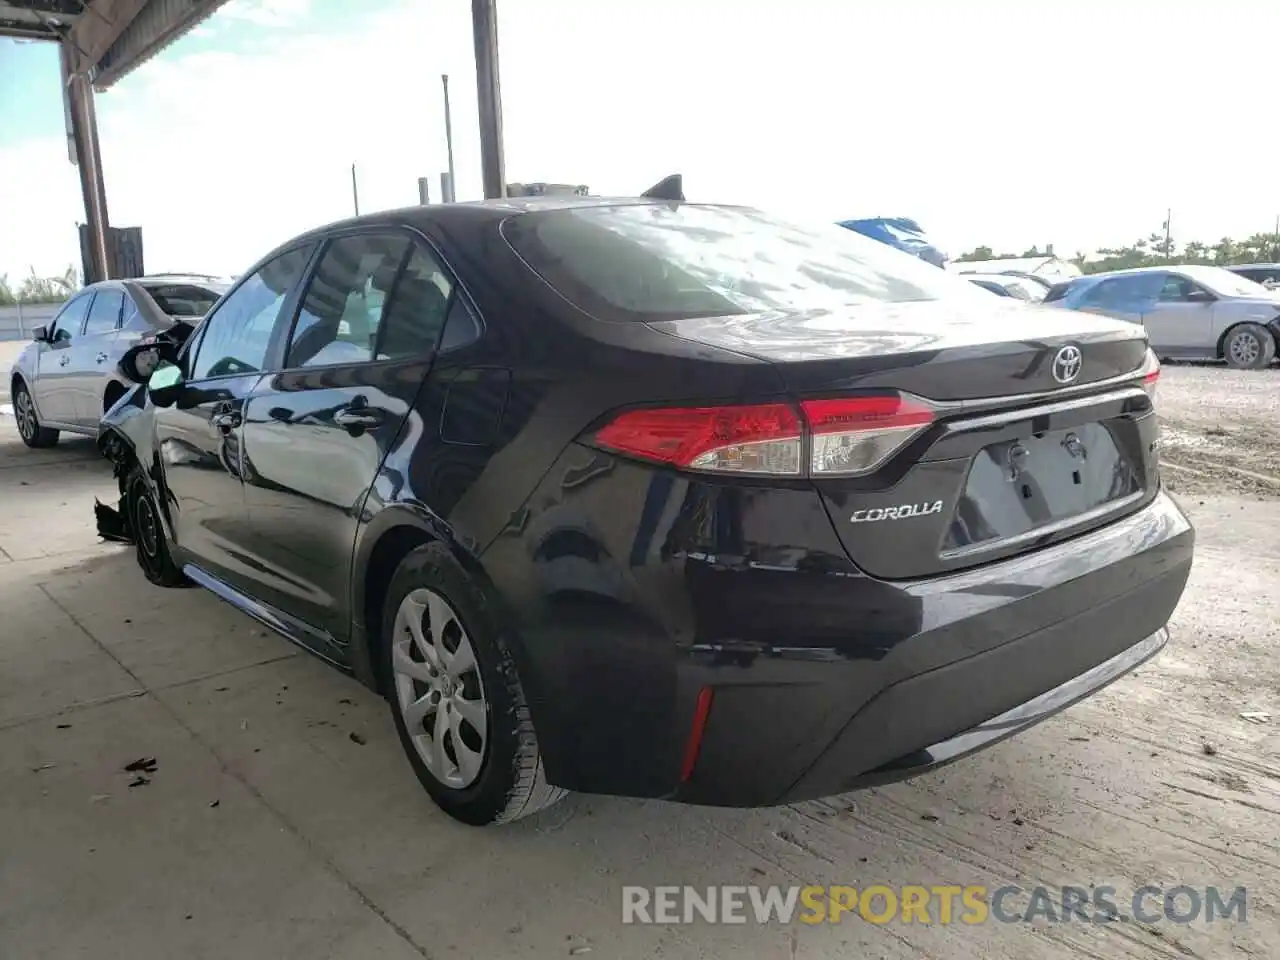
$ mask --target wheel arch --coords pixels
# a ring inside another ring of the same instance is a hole
[[[1233,332],[1243,326],[1256,326],[1268,331],[1276,345],[1277,350],[1280,354],[1280,321],[1274,320],[1268,323],[1261,323],[1256,320],[1241,319],[1230,323],[1219,336],[1216,346],[1215,358],[1219,360],[1225,359],[1225,344]]]
[[[464,546],[443,522],[423,505],[414,503],[400,503],[385,508],[363,527],[357,539],[353,554],[351,594],[351,666],[355,674],[368,686],[380,693],[385,693],[387,678],[381,675],[381,657],[384,640],[382,618],[387,591],[395,571],[406,556],[418,547],[435,542],[447,544],[454,558],[464,570],[478,581],[487,596],[497,600],[496,590],[476,556]]]

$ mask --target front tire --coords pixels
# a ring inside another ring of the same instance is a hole
[[[480,826],[513,821],[554,804],[567,792],[547,784],[537,740],[513,657],[481,588],[442,544],[432,543],[414,550],[401,562],[390,584],[383,612],[382,663],[390,707],[401,744],[419,781],[442,811],[465,824]]]
[[[58,430],[44,427],[40,425],[33,400],[27,387],[23,381],[16,380],[13,393],[14,412],[21,438],[27,447],[35,449],[51,447],[57,443],[60,435]]]
[[[1230,366],[1236,369],[1264,369],[1270,366],[1276,355],[1276,342],[1270,331],[1258,324],[1243,324],[1231,330],[1224,343],[1224,358]]]
[[[188,585],[189,581],[173,561],[163,521],[153,493],[139,467],[134,466],[125,483],[125,506],[128,513],[129,527],[134,540],[136,560],[149,581],[162,587],[175,587]]]

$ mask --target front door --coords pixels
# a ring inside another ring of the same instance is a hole
[[[305,288],[297,318],[283,353],[282,372],[264,378],[248,401],[244,432],[246,499],[254,534],[254,565],[260,570],[259,597],[342,644],[349,630],[351,558],[362,509],[383,460],[394,443],[428,373],[447,311],[451,284],[429,250],[395,231],[338,235],[328,241]],[[319,652],[341,660],[341,648],[335,646]]]
[[[1142,318],[1151,345],[1158,351],[1166,350],[1176,355],[1191,356],[1212,354],[1217,346],[1213,334],[1213,321],[1216,297],[1189,278],[1176,274],[1167,274],[1155,302]]]
[[[57,315],[48,329],[48,340],[40,344],[36,380],[31,386],[41,421],[47,423],[75,424],[77,416],[71,366],[74,347],[79,337],[94,296],[93,290],[89,290],[69,301]]]
[[[246,402],[263,375],[278,319],[285,315],[310,256],[311,246],[293,249],[272,260],[241,281],[205,321],[182,361],[187,378],[174,405],[156,409],[156,440],[163,468],[174,542],[182,563],[191,562],[242,590],[252,584],[256,573],[246,559],[248,527],[244,506],[241,439]]]
[[[96,426],[104,412],[102,405],[103,395],[112,370],[110,362],[122,312],[124,297],[122,289],[112,287],[102,287],[97,290],[81,335],[74,341],[70,354],[70,362],[67,368],[69,384],[75,411],[75,423],[83,427],[91,428]]]

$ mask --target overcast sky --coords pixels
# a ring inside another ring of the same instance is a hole
[[[594,193],[636,193],[671,171],[682,171],[690,198],[748,203],[799,217],[831,220],[880,215],[913,216],[953,255],[979,244],[1012,250],[1052,242],[1062,254],[1130,241],[1159,229],[1170,206],[1177,239],[1206,241],[1273,230],[1280,210],[1279,4],[1271,0],[786,0],[498,0],[508,179],[586,183]],[[351,214],[350,163],[357,163],[362,211],[417,202],[416,177],[445,169],[440,73],[451,74],[459,199],[480,196],[470,0],[234,0],[211,19],[97,100],[111,222],[144,228],[147,269],[235,273],[293,233]],[[0,274],[57,273],[78,258],[74,224],[84,217],[75,169],[67,161],[54,47],[0,40]]]

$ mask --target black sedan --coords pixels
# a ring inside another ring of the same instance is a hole
[[[298,236],[249,269],[188,341],[134,351],[151,378],[105,417],[99,443],[118,468],[120,508],[98,507],[102,534],[134,542],[141,570],[157,585],[199,584],[385,695],[413,771],[443,810],[472,825],[510,820],[544,807],[569,790],[723,805],[766,805],[828,795],[925,772],[1019,731],[1111,682],[1160,650],[1192,564],[1193,529],[1159,483],[1153,398],[1159,369],[1139,327],[1095,316],[1019,305],[844,229],[799,227],[754,210],[657,199],[549,198],[422,207],[361,217]]]

